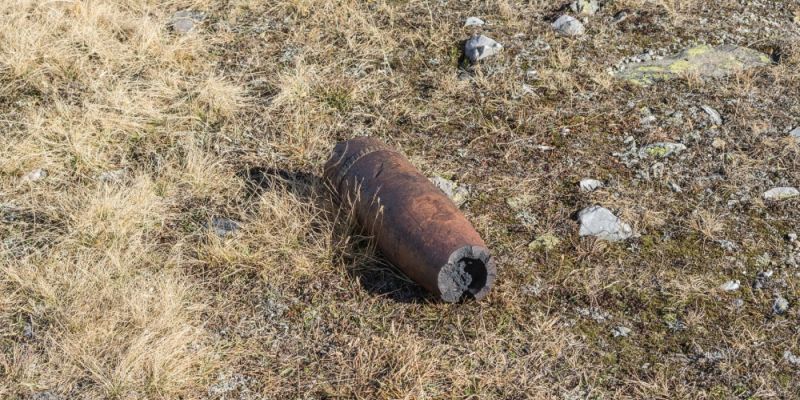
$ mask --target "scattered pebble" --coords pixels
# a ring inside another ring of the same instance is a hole
[[[430,179],[433,184],[443,192],[455,203],[457,207],[460,207],[467,202],[469,195],[469,190],[465,187],[459,185],[455,182],[444,178],[440,176],[436,176]]]
[[[465,22],[464,26],[467,27],[474,26],[479,27],[484,25],[485,21],[477,17],[468,17]]]
[[[777,201],[783,200],[795,197],[800,196],[800,192],[797,188],[791,187],[776,187],[764,192],[763,196],[766,200]]]
[[[603,187],[603,182],[595,179],[586,178],[581,180],[579,184],[580,191],[586,193],[591,192],[599,188]]]
[[[756,289],[763,289],[766,285],[769,280],[769,278],[772,278],[772,274],[773,274],[772,270],[768,270],[770,271],[762,271],[757,274],[756,275],[756,279],[754,283],[753,281],[753,288]]]
[[[196,24],[205,20],[205,13],[199,11],[189,10],[184,10],[174,13],[171,21],[171,26],[174,31],[181,34],[186,34],[193,30]]]
[[[34,393],[31,397],[31,400],[61,400],[62,398],[56,394],[50,391],[40,391],[42,392],[38,392]]]
[[[726,282],[720,286],[720,290],[728,292],[738,290],[740,287],[740,281],[738,280],[731,280]]]
[[[719,239],[721,240],[717,240],[717,242],[723,250],[730,252],[734,252],[738,250],[738,245],[735,243],[729,240],[723,239]]]
[[[795,130],[790,131],[789,135],[797,139],[800,139],[800,126],[799,126],[794,129]]]
[[[612,333],[613,337],[627,337],[632,331],[631,329],[624,326],[618,326],[612,329]]]
[[[791,243],[797,242],[798,236],[796,233],[792,232],[787,234],[787,240]]]
[[[581,316],[587,317],[597,322],[601,323],[609,319],[610,319],[611,315],[606,311],[596,307],[586,307],[582,308],[578,308],[577,311]]]
[[[98,175],[97,179],[102,182],[107,183],[113,183],[121,181],[126,175],[126,170],[122,169],[118,169],[120,170],[108,171],[104,172]]]
[[[567,15],[563,15],[556,20],[556,21],[552,23],[552,28],[559,34],[563,36],[568,36],[572,37],[582,35],[585,31],[585,27],[581,22],[574,18]]]
[[[681,143],[663,142],[650,144],[640,149],[639,156],[641,158],[653,157],[654,158],[666,158],[674,154],[677,154],[687,149],[687,147]]]
[[[626,19],[627,19],[629,14],[626,10],[621,10],[614,15],[612,19],[612,23],[615,24],[622,22]]]
[[[464,51],[467,58],[473,63],[497,54],[503,49],[502,45],[489,37],[482,35],[475,35],[466,41]]]
[[[740,308],[744,306],[744,300],[740,298],[735,298],[732,303],[735,308]]]
[[[773,313],[777,315],[781,315],[785,313],[789,308],[789,304],[788,300],[778,294],[774,300],[772,308]]]
[[[32,324],[30,322],[26,322],[26,323],[23,328],[23,335],[26,339],[30,340],[34,339],[35,335],[34,329]]]
[[[594,236],[599,239],[613,242],[625,240],[633,236],[633,231],[629,224],[623,222],[608,209],[596,205],[587,208],[581,211],[578,216],[580,223],[579,236]]]
[[[22,181],[33,182],[42,180],[48,176],[48,174],[46,170],[40,168],[32,171],[22,177]]]
[[[234,233],[240,229],[240,224],[233,220],[227,218],[221,217],[213,217],[211,221],[211,227],[215,233],[220,237],[225,237]]]
[[[800,367],[800,356],[794,355],[791,351],[787,350],[786,350],[783,355],[785,360],[789,363],[797,367]]]
[[[594,15],[600,8],[600,6],[596,0],[574,0],[570,5],[570,9],[574,12],[581,14],[588,15]]]
[[[723,122],[721,116],[719,112],[713,108],[707,105],[702,105],[701,107],[708,115],[713,125],[720,126],[724,123]]]

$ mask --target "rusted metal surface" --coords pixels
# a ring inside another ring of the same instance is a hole
[[[370,235],[374,236],[378,247],[385,257],[417,283],[448,302],[456,302],[466,297],[483,298],[491,288],[496,276],[496,266],[483,240],[449,198],[437,188],[401,154],[377,139],[360,137],[337,144],[325,168],[325,178],[343,202],[352,202],[359,223]]]

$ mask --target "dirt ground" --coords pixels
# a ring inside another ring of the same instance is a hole
[[[595,15],[580,17],[562,2],[536,1],[169,0],[4,0],[0,12],[0,399],[286,399],[291,398],[516,399],[797,398],[800,388],[800,198],[767,201],[762,194],[773,187],[800,187],[800,141],[789,133],[800,125],[800,4],[793,0],[608,0]],[[499,267],[496,285],[482,302],[439,303],[387,263],[321,183],[322,166],[337,141],[365,134],[397,146],[426,176],[447,178],[470,191],[461,209],[490,246]],[[644,86],[614,76],[626,60],[665,56],[699,44],[733,44],[765,52],[771,64],[712,79],[690,73]],[[599,204],[629,223],[636,235],[620,243],[579,236],[578,211]],[[478,32],[503,44],[502,52],[472,65],[463,58],[463,43]],[[584,35],[560,37],[549,24],[562,13],[585,20]],[[659,142],[683,143],[685,151],[662,158],[637,156],[637,148]],[[600,179],[605,186],[586,194],[577,187],[582,178]],[[471,15],[485,20],[485,26],[463,26]],[[722,120],[715,122],[702,106],[717,110]],[[720,288],[732,281],[741,283],[735,291]]]

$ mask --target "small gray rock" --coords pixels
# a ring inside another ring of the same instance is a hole
[[[465,44],[464,52],[466,57],[473,63],[497,54],[503,49],[502,45],[489,37],[482,35],[475,35],[468,40]]]
[[[613,327],[612,334],[614,337],[627,337],[632,331],[631,329],[624,326],[618,326],[614,328]]]
[[[720,286],[720,290],[728,292],[738,290],[740,287],[740,281],[738,280],[731,280],[726,282]]]
[[[213,217],[211,221],[211,227],[214,232],[220,237],[225,237],[233,234],[240,229],[240,224],[233,220],[227,218],[221,217]]]
[[[577,36],[584,34],[585,30],[584,26],[581,22],[574,18],[568,15],[563,15],[556,20],[556,21],[552,23],[552,27],[559,35],[572,37]]]
[[[465,22],[464,26],[467,27],[473,26],[478,27],[482,26],[486,23],[483,20],[477,17],[468,17]]]
[[[740,298],[737,298],[733,300],[732,305],[736,308],[740,308],[744,306],[744,300]]]
[[[737,251],[739,247],[738,246],[737,244],[729,240],[723,239],[719,239],[721,240],[717,240],[717,242],[723,250],[724,250],[728,252],[733,252]]]
[[[594,15],[600,8],[600,6],[596,0],[574,0],[570,5],[570,9],[574,12],[581,14],[588,15]]]
[[[764,288],[773,274],[773,270],[764,271],[758,272],[755,279],[753,284],[753,288],[759,290]]]
[[[781,315],[785,313],[789,308],[789,304],[788,300],[783,297],[779,295],[774,299],[772,309],[773,313],[777,315]]]
[[[612,23],[615,24],[620,23],[627,19],[629,15],[627,11],[625,10],[621,10],[614,15],[612,19]]]
[[[611,318],[611,316],[609,313],[602,309],[594,307],[586,307],[582,308],[578,308],[577,311],[579,315],[589,318],[597,322],[601,323]]]
[[[126,170],[122,169],[118,169],[120,170],[107,171],[100,174],[97,178],[100,181],[106,183],[115,183],[120,181],[124,178],[126,174]]]
[[[22,177],[22,181],[33,182],[42,180],[48,176],[48,174],[46,170],[39,168],[30,172]]]
[[[31,400],[61,400],[61,397],[55,394],[50,391],[44,391],[35,393],[31,396]]]
[[[793,130],[789,132],[789,135],[797,139],[800,139],[800,125]]]
[[[453,181],[444,178],[440,176],[436,176],[430,179],[433,184],[443,192],[455,203],[457,207],[461,207],[468,200],[469,194],[469,190]]]
[[[205,13],[199,11],[189,10],[184,10],[174,13],[171,21],[171,26],[174,31],[181,34],[186,34],[193,30],[196,24],[205,20]]]
[[[794,355],[791,351],[787,350],[786,350],[783,355],[785,360],[789,363],[797,367],[800,367],[800,356]]]
[[[30,339],[34,339],[35,335],[34,329],[31,323],[29,322],[24,325],[23,330],[23,336],[27,339],[32,340]]]
[[[717,126],[721,126],[723,123],[721,116],[719,112],[713,108],[707,105],[702,105],[701,108],[705,111],[712,123],[713,124]]]
[[[593,236],[599,239],[613,242],[625,240],[633,236],[633,231],[629,224],[623,222],[608,209],[596,205],[587,208],[579,212],[578,218],[580,223],[579,236]]]
[[[579,184],[580,191],[586,193],[591,192],[599,188],[603,187],[603,182],[595,179],[586,178],[581,180]]]
[[[639,158],[646,158],[651,157],[656,158],[666,158],[674,154],[678,154],[687,148],[684,144],[668,142],[658,142],[645,146],[639,150]]]
[[[791,187],[776,187],[764,192],[763,196],[766,200],[777,201],[783,200],[795,197],[800,196],[800,192],[797,188]]]

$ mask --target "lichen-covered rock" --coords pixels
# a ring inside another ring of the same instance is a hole
[[[556,236],[550,233],[546,233],[536,237],[529,245],[529,249],[535,251],[551,251],[557,247],[562,241]]]
[[[639,158],[665,158],[683,151],[686,150],[686,146],[680,143],[662,142],[650,144],[639,150]]]
[[[465,44],[464,52],[466,57],[473,63],[497,54],[502,50],[503,46],[494,40],[484,35],[475,35],[468,40]]]
[[[696,74],[705,77],[722,77],[738,71],[769,65],[772,60],[767,54],[748,48],[732,45],[725,45],[714,47],[706,45],[701,45],[687,49],[676,55],[662,59],[638,64],[618,71],[616,76],[636,84],[647,85],[659,81],[670,79],[685,73]]]

